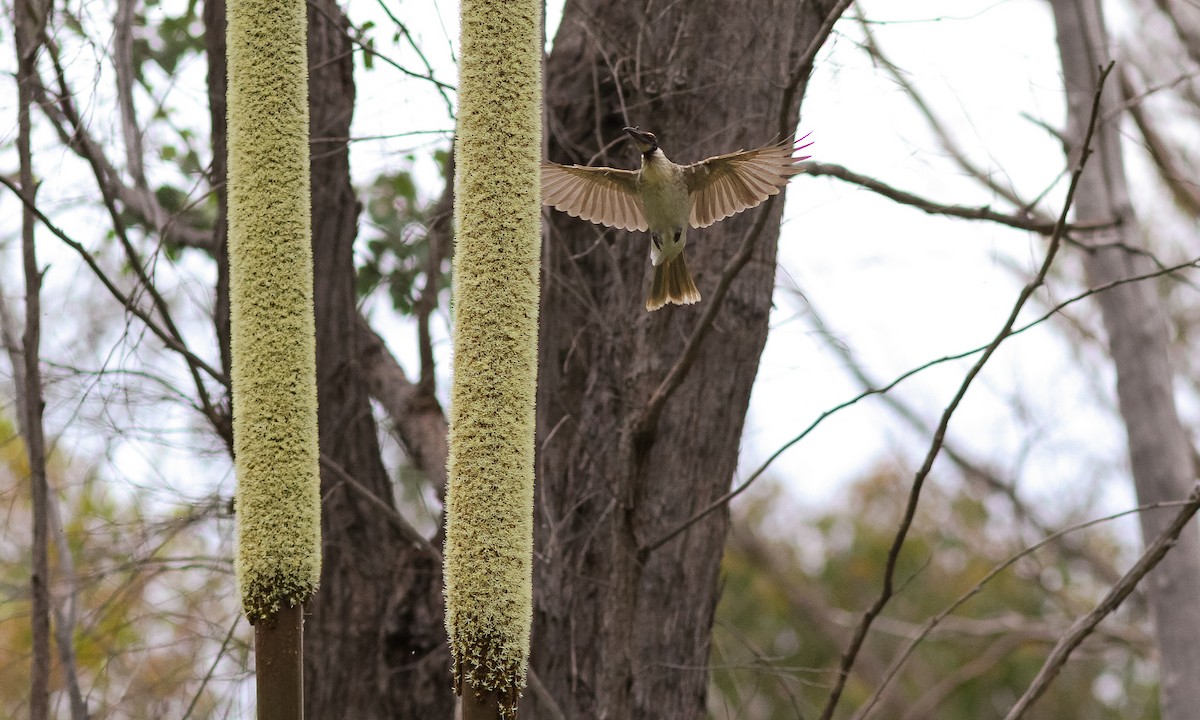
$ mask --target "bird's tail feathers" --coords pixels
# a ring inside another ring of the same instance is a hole
[[[687,267],[682,253],[672,258],[663,260],[661,264],[654,266],[654,276],[649,296],[646,302],[646,309],[653,312],[667,304],[687,305],[699,302],[701,296]]]

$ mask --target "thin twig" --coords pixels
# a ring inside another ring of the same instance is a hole
[[[453,104],[446,91],[455,89],[451,86],[435,80],[433,67],[419,45],[413,37],[406,24],[401,21],[391,10],[385,0],[378,0],[378,4],[397,27],[399,31],[406,39],[425,67],[427,75],[423,76],[416,75],[419,79],[423,79],[432,83],[441,96],[447,108],[448,116],[453,119],[455,117]],[[407,71],[403,71],[407,74],[413,75]]]
[[[413,547],[421,550],[434,559],[440,561],[441,553],[434,545],[411,525],[399,512],[355,478],[334,459],[325,453],[320,453],[320,465],[333,473],[339,480],[383,514],[388,521]]]
[[[47,511],[51,534],[55,543],[60,581],[66,588],[61,603],[53,607],[54,633],[68,694],[72,720],[88,720],[89,714],[88,707],[80,681],[77,655],[74,644],[78,615],[78,601],[80,585],[71,548],[62,524],[59,499],[55,493],[51,492],[47,495],[48,501]]]
[[[1142,102],[1125,102],[1123,109],[1127,109],[1145,142],[1144,146],[1150,156],[1172,196],[1187,214],[1192,217],[1200,216],[1200,190],[1193,179],[1189,178],[1189,168],[1180,167],[1179,158],[1168,143],[1167,137],[1162,134],[1146,112]],[[1129,98],[1136,97],[1132,72],[1127,68],[1123,68],[1120,76],[1124,97]]]
[[[879,63],[902,89],[939,139],[943,147],[951,156],[959,167],[997,195],[1027,212],[1036,212],[1034,208],[1039,199],[1028,203],[1022,200],[1010,186],[1003,185],[993,179],[990,173],[974,164],[954,139],[944,124],[914,85],[907,78],[905,72],[885,56],[864,16],[859,12],[856,16],[865,38],[864,48],[873,60]]]
[[[1140,558],[1092,611],[1077,620],[1055,646],[1030,685],[1005,717],[1005,720],[1019,720],[1042,694],[1062,669],[1072,653],[1104,618],[1116,610],[1142,579],[1164,558],[1192,517],[1200,507],[1200,483],[1193,487],[1185,504],[1172,520],[1146,549]]]
[[[884,692],[920,643],[940,624],[969,600],[977,595],[1000,573],[1049,544],[1056,543],[1069,534],[1086,529],[1133,514],[1171,507],[1185,508],[1189,501],[1166,501],[1143,505],[1076,524],[1048,535],[1038,542],[1021,550],[995,566],[977,582],[941,611],[929,619],[918,633],[913,636],[892,662],[884,676],[864,705],[855,714],[853,720],[865,720],[881,698]],[[1114,585],[1124,580],[1123,575]]]
[[[87,127],[68,118],[55,99],[59,95],[49,91],[39,78],[35,78],[34,93],[39,105],[54,128],[63,144],[81,158],[86,158],[88,154],[98,159],[103,169],[103,181],[109,184],[114,194],[121,199],[127,209],[136,215],[140,222],[151,228],[165,239],[188,247],[209,248],[211,241],[210,231],[189,226],[177,221],[179,213],[170,213],[161,204],[152,192],[122,183],[120,173],[104,155],[99,143],[89,133]],[[57,47],[52,38],[43,35],[43,41],[55,52]]]
[[[200,684],[181,720],[189,720],[210,681],[214,676],[215,672],[229,645],[242,618],[239,613],[234,619],[221,645],[208,670],[202,678]]]
[[[113,224],[113,230],[139,282],[149,296],[162,321],[165,332],[181,347],[185,346],[182,334],[174,322],[169,306],[147,273],[142,259],[129,238],[124,220],[117,206],[117,194],[114,188],[106,179],[107,162],[99,148],[92,146],[83,146],[83,156],[93,170],[103,202]],[[192,379],[205,414],[227,443],[232,442],[231,432],[227,432],[228,426],[212,401],[208,390],[200,376],[201,367],[194,361],[192,353],[181,353]],[[74,127],[83,127],[82,117],[74,106],[57,46],[48,38],[44,38],[44,43],[49,53],[60,90],[59,107]]]
[[[371,55],[404,74],[415,79],[425,80],[433,84],[441,93],[446,102],[449,110],[451,106],[450,102],[444,91],[448,90],[453,91],[457,90],[454,86],[432,77],[432,71],[427,75],[422,75],[406,68],[398,62],[370,47],[360,38],[346,31],[339,21],[326,10],[311,0],[307,4],[326,18],[325,19],[339,28],[350,42],[360,48],[363,52]],[[330,58],[331,62],[339,58]]]
[[[988,491],[1001,495],[1010,505],[1017,520],[1029,524],[1040,536],[1054,533],[1019,496],[1013,483],[1001,478],[991,469],[973,460],[957,448],[947,443],[943,450],[946,455],[963,473],[966,478],[979,483]],[[874,389],[879,385],[857,359],[849,347],[835,339],[831,330],[813,304],[804,298],[811,324],[830,349],[840,357],[844,365],[865,391]],[[1114,584],[1121,575],[1108,561],[1086,548],[1063,542],[1060,548],[1067,557],[1082,559],[1106,582]],[[932,430],[918,412],[901,398],[898,393],[884,393],[879,396],[881,401],[890,408],[914,430],[923,436]],[[1014,335],[1024,329],[1014,330]]]
[[[656,388],[640,413],[634,416],[630,428],[633,437],[642,442],[652,434],[667,400],[682,383],[698,356],[700,345],[711,329],[717,313],[722,309],[723,301],[732,282],[750,259],[757,241],[765,228],[775,200],[779,195],[770,197],[760,211],[753,225],[744,236],[735,255],[728,261],[704,311],[691,333],[684,348],[667,374]]]
[[[222,373],[191,352],[188,348],[160,327],[146,310],[141,308],[133,298],[124,294],[104,272],[95,259],[82,244],[74,240],[58,227],[39,209],[31,203],[10,180],[0,174],[0,183],[14,193],[48,230],[80,255],[84,261],[114,298],[119,302],[132,314],[142,320],[150,331],[163,342],[165,346],[183,356],[187,362],[202,370],[215,380],[225,386],[229,384],[228,378]]]
[[[531,691],[541,704],[549,713],[552,720],[566,720],[566,715],[532,668],[529,668],[527,672],[528,685]]]

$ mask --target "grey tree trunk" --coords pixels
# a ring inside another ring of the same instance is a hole
[[[1119,406],[1127,430],[1132,471],[1139,503],[1184,499],[1194,477],[1190,445],[1175,408],[1166,319],[1152,281],[1123,284],[1097,295],[1116,369]],[[1094,152],[1080,181],[1075,202],[1076,219],[1081,223],[1120,221],[1120,226],[1080,238],[1092,248],[1083,257],[1090,284],[1097,286],[1153,271],[1152,260],[1140,251],[1141,233],[1129,200],[1120,146],[1119,125],[1120,96],[1116,82],[1111,82],[1102,100]],[[1200,578],[1200,538],[1193,523],[1150,577],[1146,592],[1153,615],[1161,662],[1161,699],[1163,720],[1184,720],[1195,717],[1200,700]],[[1073,157],[1078,157],[1101,67],[1114,56],[1097,0],[1052,0],[1062,64],[1068,95],[1068,132]],[[1170,508],[1141,514],[1142,534],[1148,544],[1175,513]]]
[[[320,441],[323,458],[338,464],[344,473],[326,463],[322,469],[324,562],[321,587],[310,606],[311,614],[305,627],[307,718],[449,718],[453,704],[442,614],[440,561],[404,538],[378,506],[394,507],[393,488],[381,459],[362,361],[363,346],[355,325],[358,317],[352,249],[360,209],[350,182],[347,139],[354,107],[353,54],[345,19],[335,0],[317,0],[309,3],[309,36],[313,203],[314,300],[316,316]]]
[[[688,263],[705,298],[701,305],[644,311],[649,276],[648,239],[644,234],[608,231],[555,212],[543,247],[535,530],[535,600],[531,667],[567,718],[704,718],[712,621],[728,515],[722,507],[655,551],[643,548],[730,489],[746,407],[768,328],[781,204],[776,202],[689,235]],[[809,69],[796,66],[835,4],[832,0],[785,3],[753,0],[735,5],[715,0],[627,2],[582,0],[568,3],[546,69],[548,156],[552,161],[637,167],[638,153],[623,142],[605,150],[627,124],[654,131],[669,157],[679,163],[778,139],[785,123],[794,128]],[[655,422],[633,428],[650,395],[676,363],[721,274],[761,212],[771,213],[748,261],[732,284],[692,367]],[[540,692],[523,701],[522,718],[554,718]],[[784,93],[790,78],[796,78],[795,93]]]

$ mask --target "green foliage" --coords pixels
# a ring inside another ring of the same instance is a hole
[[[374,69],[375,47],[375,40],[369,33],[375,26],[374,21],[366,21],[360,26],[351,26],[350,31],[353,37],[362,44],[363,50],[363,54],[362,58],[364,67],[368,71]]]
[[[427,284],[430,253],[434,250],[430,236],[430,227],[435,221],[450,222],[450,217],[439,218],[437,202],[422,202],[410,171],[401,170],[395,173],[379,175],[366,190],[365,207],[368,223],[363,234],[368,238],[358,256],[357,289],[360,296],[366,296],[381,287],[385,289],[395,309],[404,314],[412,314],[419,296]],[[439,251],[438,293],[450,287],[450,246]],[[434,156],[440,167],[446,168],[448,151],[438,149]]]
[[[763,497],[750,508],[742,522],[752,527],[735,530],[723,564],[723,595],[718,610],[713,655],[712,717],[778,720],[817,716],[852,628],[879,593],[883,564],[906,500],[907,478],[880,471],[847,490],[845,504],[804,523],[803,535],[767,539],[780,500]],[[1086,565],[1047,546],[1000,574],[924,640],[874,712],[873,718],[1001,718],[1038,671],[1051,646],[1077,616],[1091,609],[1107,588],[1090,573]],[[900,590],[876,623],[848,684],[839,717],[849,717],[873,693],[884,670],[912,635],[1026,543],[1012,536],[1012,519],[994,516],[985,502],[967,493],[949,494],[927,485],[914,529],[901,555],[896,576]],[[1132,626],[1087,640],[1038,704],[1036,718],[1108,720],[1156,717],[1156,686],[1141,653],[1148,645],[1145,628],[1123,613],[1117,616]],[[1115,558],[1119,545],[1104,527],[1080,533],[1073,538],[1100,557]],[[796,518],[788,518],[790,532],[795,532]]]
[[[181,63],[189,55],[197,55],[204,51],[203,25],[200,15],[200,5],[198,0],[189,0],[177,15],[167,12],[175,3],[164,3],[159,0],[148,0],[135,15],[134,25],[133,56],[136,79],[141,83],[145,80],[142,70],[146,61],[153,62],[169,75],[174,75]]]

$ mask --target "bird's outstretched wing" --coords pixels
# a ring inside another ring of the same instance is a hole
[[[566,166],[554,163],[541,163],[542,202],[568,214],[588,221],[626,230],[646,231],[648,226],[641,200],[637,190],[637,172],[628,170],[574,165]]]
[[[691,226],[700,228],[707,227],[723,219],[760,204],[772,195],[778,194],[792,176],[803,171],[797,164],[810,156],[796,156],[796,152],[812,144],[799,145],[808,135],[795,143],[788,141],[748,151],[743,151],[717,156],[683,167],[683,175],[689,191],[691,202],[689,221]]]

